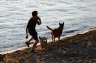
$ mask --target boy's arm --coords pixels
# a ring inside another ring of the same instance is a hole
[[[28,26],[27,24],[26,31],[26,40],[28,37]]]
[[[38,16],[39,24],[41,24],[42,23],[40,18]]]
[[[26,40],[28,37],[28,27],[29,21],[32,19],[30,18],[27,24],[26,29]]]

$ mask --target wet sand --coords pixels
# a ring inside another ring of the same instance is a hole
[[[4,58],[0,59],[0,61],[3,61],[5,63],[96,63],[96,30],[91,30],[93,31],[90,31],[86,33],[82,34],[78,34],[74,36],[68,37],[65,38],[60,41],[52,42],[48,43],[48,49],[49,47],[48,51],[41,49],[40,45],[36,47],[36,53],[30,52],[31,48],[28,48],[23,50],[19,50],[15,52],[6,54]]]

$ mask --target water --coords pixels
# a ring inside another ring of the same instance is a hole
[[[60,22],[64,22],[65,23],[64,28],[63,34],[61,35],[65,35],[64,36],[77,34],[87,30],[91,30],[89,29],[94,28],[96,27],[96,0],[43,0],[45,1],[41,0],[0,0],[0,52],[8,51],[20,48],[26,46],[25,44],[26,38],[25,40],[26,33],[25,31],[27,23],[31,16],[31,12],[35,10],[37,10],[39,13],[39,15],[42,20],[42,25],[36,27],[36,28],[38,32],[39,36],[46,36],[49,40],[51,36],[48,29],[46,27],[47,25],[53,28],[59,27],[58,26],[59,21]]]

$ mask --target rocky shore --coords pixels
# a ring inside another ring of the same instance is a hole
[[[40,46],[37,46],[36,51],[36,53],[30,52],[31,49],[29,48],[23,50],[19,50],[15,52],[4,55],[5,56],[1,59],[0,57],[0,61],[2,61],[4,63],[96,63],[96,30],[91,30],[93,31],[90,31],[86,33],[82,34],[78,34],[74,36],[68,37],[65,38],[60,41],[52,42],[48,43],[48,48],[50,48],[46,51],[47,50],[42,50]]]

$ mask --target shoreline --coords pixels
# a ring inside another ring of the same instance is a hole
[[[52,41],[48,42],[48,46],[49,50],[48,51],[41,49],[40,45],[37,46],[35,50],[36,52],[37,53],[30,52],[31,48],[27,48],[20,50],[18,50],[14,52],[5,54],[6,55],[2,58],[2,62],[7,63],[39,63],[37,62],[42,63],[56,63],[54,62],[61,63],[65,63],[65,62],[69,63],[67,62],[72,63],[77,63],[79,62],[84,63],[88,62],[86,63],[92,63],[96,62],[96,53],[95,55],[96,51],[95,53],[96,49],[95,51],[96,47],[95,48],[96,44],[96,29],[92,30],[91,30],[82,34],[77,34],[73,36],[70,36],[65,38],[61,38],[61,41],[52,42],[54,41]],[[1,62],[1,58],[0,60]]]
[[[93,29],[86,30],[77,34],[70,35],[64,36],[59,37],[62,39],[60,40],[67,38],[67,37],[71,37],[79,34],[84,34],[91,31],[96,30],[96,28],[91,28]],[[0,52],[0,54],[3,54],[1,55],[6,54],[13,53],[19,50],[23,50],[29,48],[26,46],[25,47],[17,48],[18,49],[8,51]],[[52,42],[51,38],[50,40],[49,38],[48,43]],[[31,47],[28,47],[31,48],[32,47],[32,44],[30,45]],[[56,37],[56,42],[58,40]],[[40,47],[40,42],[37,46],[39,45]]]

